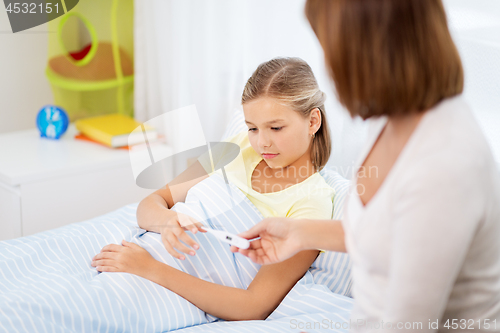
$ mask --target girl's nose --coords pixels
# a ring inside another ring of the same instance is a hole
[[[259,133],[259,146],[262,148],[267,148],[271,146],[271,141],[267,135]]]

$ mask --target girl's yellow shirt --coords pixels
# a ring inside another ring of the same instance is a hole
[[[333,189],[329,186],[321,175],[317,172],[301,182],[280,190],[270,193],[259,193],[252,188],[251,182],[252,174],[258,164],[262,161],[262,157],[254,150],[250,144],[248,137],[248,132],[244,131],[227,140],[229,142],[237,144],[240,148],[240,152],[236,158],[224,167],[228,180],[239,188],[265,217],[281,217],[315,219],[331,219],[333,210],[333,198],[335,194]],[[198,159],[208,174],[213,174],[211,163],[205,159]],[[221,168],[214,172],[216,172],[223,176]],[[300,169],[295,171],[300,173]]]

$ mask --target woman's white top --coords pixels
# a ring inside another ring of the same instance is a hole
[[[462,97],[455,97],[443,101],[424,115],[381,186],[365,207],[354,188],[357,180],[355,175],[347,201],[343,224],[347,250],[352,259],[354,307],[350,323],[352,331],[393,331],[397,327],[411,327],[410,332],[438,332],[435,321],[439,320],[439,332],[449,331],[444,327],[448,321],[449,327],[469,332],[473,329],[486,332],[500,331],[500,172],[485,138],[472,113]],[[371,121],[368,144],[357,165],[358,170],[387,122],[386,116]],[[373,170],[365,170],[366,174],[377,172]]]

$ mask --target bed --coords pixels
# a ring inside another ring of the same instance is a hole
[[[192,236],[201,245],[197,255],[182,262],[173,258],[166,252],[159,235],[139,228],[135,216],[138,202],[96,218],[29,236],[0,242],[0,331],[12,332],[256,332],[347,331],[350,314],[352,308],[350,262],[348,254],[331,252],[321,253],[308,271],[289,293],[275,311],[265,320],[228,322],[207,314],[176,294],[150,281],[129,273],[101,273],[91,266],[91,259],[104,246],[111,243],[118,244],[124,239],[144,247],[155,259],[208,281],[246,289],[259,267],[244,256],[230,252],[228,245],[201,233]],[[223,228],[232,233],[241,232],[262,219],[262,215],[242,193],[231,184],[227,186],[221,176],[212,176],[190,189],[185,203],[177,203],[173,209],[194,217],[213,228]],[[343,202],[350,183],[332,169],[325,168],[320,173],[335,190],[333,219],[341,218]]]

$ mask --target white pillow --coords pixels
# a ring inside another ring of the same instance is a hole
[[[351,261],[349,255],[346,253],[327,251],[320,254],[309,270],[314,276],[315,283],[327,286],[332,292],[346,296],[351,297],[352,278],[351,277]],[[334,207],[332,219],[337,220],[341,220],[343,216],[343,207],[349,186],[350,182],[330,167],[325,167],[320,173],[331,187],[335,190]],[[247,129],[244,119],[244,115],[241,109],[235,109],[221,140],[225,140]]]
[[[349,255],[346,253],[327,251],[320,254],[311,266],[310,270],[314,277],[315,283],[327,286],[332,292],[346,296],[351,297],[352,280],[351,273],[351,260]],[[346,179],[329,167],[325,167],[320,173],[326,181],[335,191],[334,201],[333,203],[334,207],[332,220],[342,220],[343,216],[343,207],[350,183],[350,181]]]

